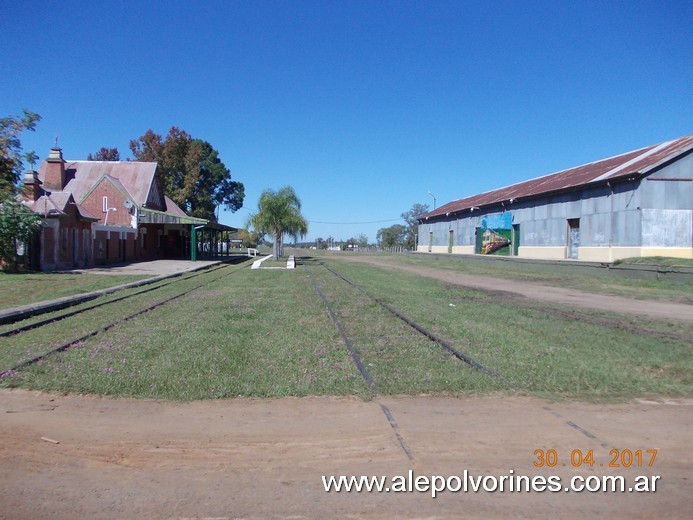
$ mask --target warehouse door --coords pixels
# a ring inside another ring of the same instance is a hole
[[[512,241],[511,254],[513,256],[517,256],[519,252],[520,240],[520,224],[513,224],[512,227],[511,243]]]
[[[580,234],[579,219],[568,219],[568,250],[569,258],[576,259],[578,258],[578,250],[580,243]]]
[[[451,253],[453,252],[454,238],[454,232],[451,228],[449,231],[449,236],[448,253],[452,254]]]

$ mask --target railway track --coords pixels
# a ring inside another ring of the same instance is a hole
[[[107,296],[114,293],[127,292],[127,288],[121,288],[111,291],[105,291],[102,296],[106,296],[105,299],[93,304],[89,304],[82,307],[81,304],[86,302],[79,302],[69,305],[66,304],[66,309],[72,307],[73,310],[63,312],[59,309],[38,310],[34,312],[29,316],[25,318],[18,318],[9,323],[13,324],[22,321],[29,323],[15,327],[0,330],[0,338],[14,335],[41,327],[85,312],[94,309],[119,302],[127,299],[163,288],[177,282],[191,279],[201,275],[210,273],[223,268],[225,265],[211,267],[211,268],[201,271],[196,271],[187,275],[183,274],[180,278],[172,277],[161,280],[148,285],[143,289],[109,299]],[[50,316],[36,321],[31,320],[34,316],[48,315]],[[92,301],[99,298],[97,297],[86,301]]]
[[[246,265],[222,266],[202,271],[151,287],[116,296],[107,301],[91,303],[80,308],[45,317],[34,323],[24,324],[2,332],[5,341],[20,337],[42,327],[50,327],[67,319],[90,315],[118,303],[146,295],[150,302],[128,314],[104,321],[86,331],[61,339],[55,344],[44,348],[40,353],[19,359],[0,367],[0,377],[19,371],[54,354],[68,349],[87,339],[157,308],[163,306],[245,268]],[[469,369],[480,374],[513,393],[517,391],[500,373],[478,361],[451,343],[431,332],[379,297],[353,282],[334,269],[312,258],[307,266],[303,258],[297,258],[298,263],[306,265],[306,271],[315,289],[317,295],[325,306],[329,315],[360,374],[374,398],[378,403],[402,449],[410,460],[414,461],[414,455],[403,436],[391,411],[380,399],[381,394],[378,388],[378,377],[371,376],[368,363],[364,363],[350,336],[349,329],[343,325],[344,318],[334,309],[335,303],[323,288],[335,284],[325,281],[319,281],[315,275],[321,272],[345,285],[333,290],[340,291],[345,287],[354,294],[368,300],[385,311],[395,322],[405,324],[411,335],[432,343]],[[608,445],[575,423],[564,417],[547,405],[545,409],[574,429],[593,440],[599,441],[604,447]],[[164,294],[164,289],[171,292]],[[157,295],[158,289],[163,294]]]
[[[319,265],[325,270],[354,290],[368,298],[403,322],[418,334],[428,339],[448,352],[471,368],[494,380],[507,390],[513,393],[517,393],[518,389],[497,372],[487,367],[455,347],[449,342],[439,337],[379,298],[353,282],[332,268],[317,260],[315,265]],[[375,380],[368,371],[366,366],[354,347],[341,322],[314,276],[309,271],[309,275],[318,295],[325,305],[330,318],[337,329],[352,359],[373,396],[377,401],[380,395]],[[560,413],[547,403],[543,408],[570,428],[576,431],[605,448],[609,449],[614,447]],[[378,402],[405,454],[413,463],[414,457],[411,449],[404,439],[390,410],[384,403]],[[298,261],[303,263],[303,257]]]
[[[433,333],[401,312],[348,279],[330,267],[319,261],[319,265],[353,289],[364,295],[396,317],[407,325],[419,334],[446,350],[459,360],[464,362],[473,368],[497,380],[505,387],[510,390],[515,390],[512,384],[505,380],[501,375],[477,361],[454,346],[449,342]],[[331,318],[342,334],[342,330],[330,305],[314,278],[311,278],[318,294],[327,308]],[[365,380],[369,387],[375,387],[370,377]],[[349,346],[350,354],[354,349]]]
[[[51,355],[65,350],[85,340],[108,330],[119,324],[123,323],[174,301],[203,287],[210,285],[224,277],[239,271],[249,265],[246,263],[242,265],[223,264],[188,274],[163,280],[143,289],[110,298],[94,303],[90,303],[64,312],[58,311],[36,321],[26,320],[31,322],[0,331],[0,338],[11,337],[15,338],[33,330],[51,326],[68,318],[79,317],[93,311],[134,299],[139,296],[149,293],[151,303],[147,304],[136,311],[117,318],[68,340],[59,340],[59,345],[53,345],[36,355],[26,358],[7,367],[0,367],[0,377],[23,369],[42,360]],[[199,278],[192,286],[157,299],[156,291],[181,285]]]

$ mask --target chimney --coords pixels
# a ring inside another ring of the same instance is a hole
[[[29,200],[34,201],[38,200],[40,193],[40,182],[38,179],[34,170],[29,170],[24,173],[23,179],[23,183],[25,188],[24,194]]]
[[[62,150],[57,147],[52,147],[50,152],[46,162],[47,162],[44,179],[44,187],[53,191],[62,191],[65,185],[65,162],[63,159]]]

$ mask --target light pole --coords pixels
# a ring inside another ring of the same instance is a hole
[[[432,193],[431,191],[428,191],[428,193],[433,199],[433,208],[435,211],[436,207],[436,198]]]

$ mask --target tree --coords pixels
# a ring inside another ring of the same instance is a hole
[[[362,233],[357,236],[358,237],[353,237],[349,238],[346,242],[347,249],[357,249],[366,248],[368,245],[368,236]]]
[[[42,224],[42,218],[11,197],[6,197],[0,204],[0,260],[8,271],[16,271],[18,263],[18,250],[22,247],[26,249],[40,229]]]
[[[387,228],[382,228],[377,231],[377,239],[379,246],[385,248],[399,246],[403,246],[407,229],[404,225],[396,224]]]
[[[256,248],[262,237],[255,232],[251,232],[247,230],[239,230],[237,235],[240,240],[242,240],[242,247],[249,248]]]
[[[113,148],[101,147],[93,156],[90,152],[87,157],[87,161],[121,161],[119,152],[117,148]]]
[[[416,236],[418,233],[418,218],[429,211],[429,206],[426,204],[421,204],[415,203],[408,212],[400,214],[407,224],[405,240],[405,246],[411,250],[415,249],[416,243]]]
[[[363,248],[368,247],[369,244],[367,235],[363,234],[359,234],[357,238],[356,237],[356,242],[359,247],[359,248]]]
[[[216,209],[221,204],[227,209],[235,211],[241,208],[244,200],[244,184],[231,180],[231,172],[220,160],[217,152],[208,142],[193,138],[185,131],[172,126],[165,140],[159,135],[150,130],[138,139],[130,141],[130,148],[136,161],[157,162],[160,178],[164,192],[190,216],[217,221]]]
[[[308,233],[308,223],[300,212],[301,206],[300,200],[291,186],[284,186],[276,192],[270,189],[266,190],[261,194],[258,204],[258,212],[250,217],[249,222],[256,230],[264,234],[270,234],[273,238],[273,252],[274,260],[278,261],[283,252],[283,235],[288,234],[296,239],[300,234],[301,238]]]
[[[192,145],[199,148],[200,157],[199,166],[201,180],[195,185],[195,189],[204,194],[203,202],[210,198],[216,207],[222,205],[226,209],[234,212],[242,207],[244,198],[244,184],[231,180],[230,170],[220,161],[218,152],[207,141],[195,140]]]
[[[21,176],[23,166],[21,153],[22,149],[20,138],[21,134],[24,130],[34,131],[36,123],[42,118],[37,114],[24,109],[21,117],[15,116],[11,116],[0,118],[0,199],[3,199],[15,193],[17,188],[17,184]]]
[[[22,117],[10,116],[0,119],[0,262],[9,270],[16,270],[18,262],[18,249],[29,244],[41,226],[41,217],[35,214],[14,198],[18,191],[18,184],[23,166],[22,156],[33,166],[38,158],[34,151],[23,154],[20,138],[22,131],[26,130],[33,131],[37,122],[41,119],[39,115],[24,109]]]

